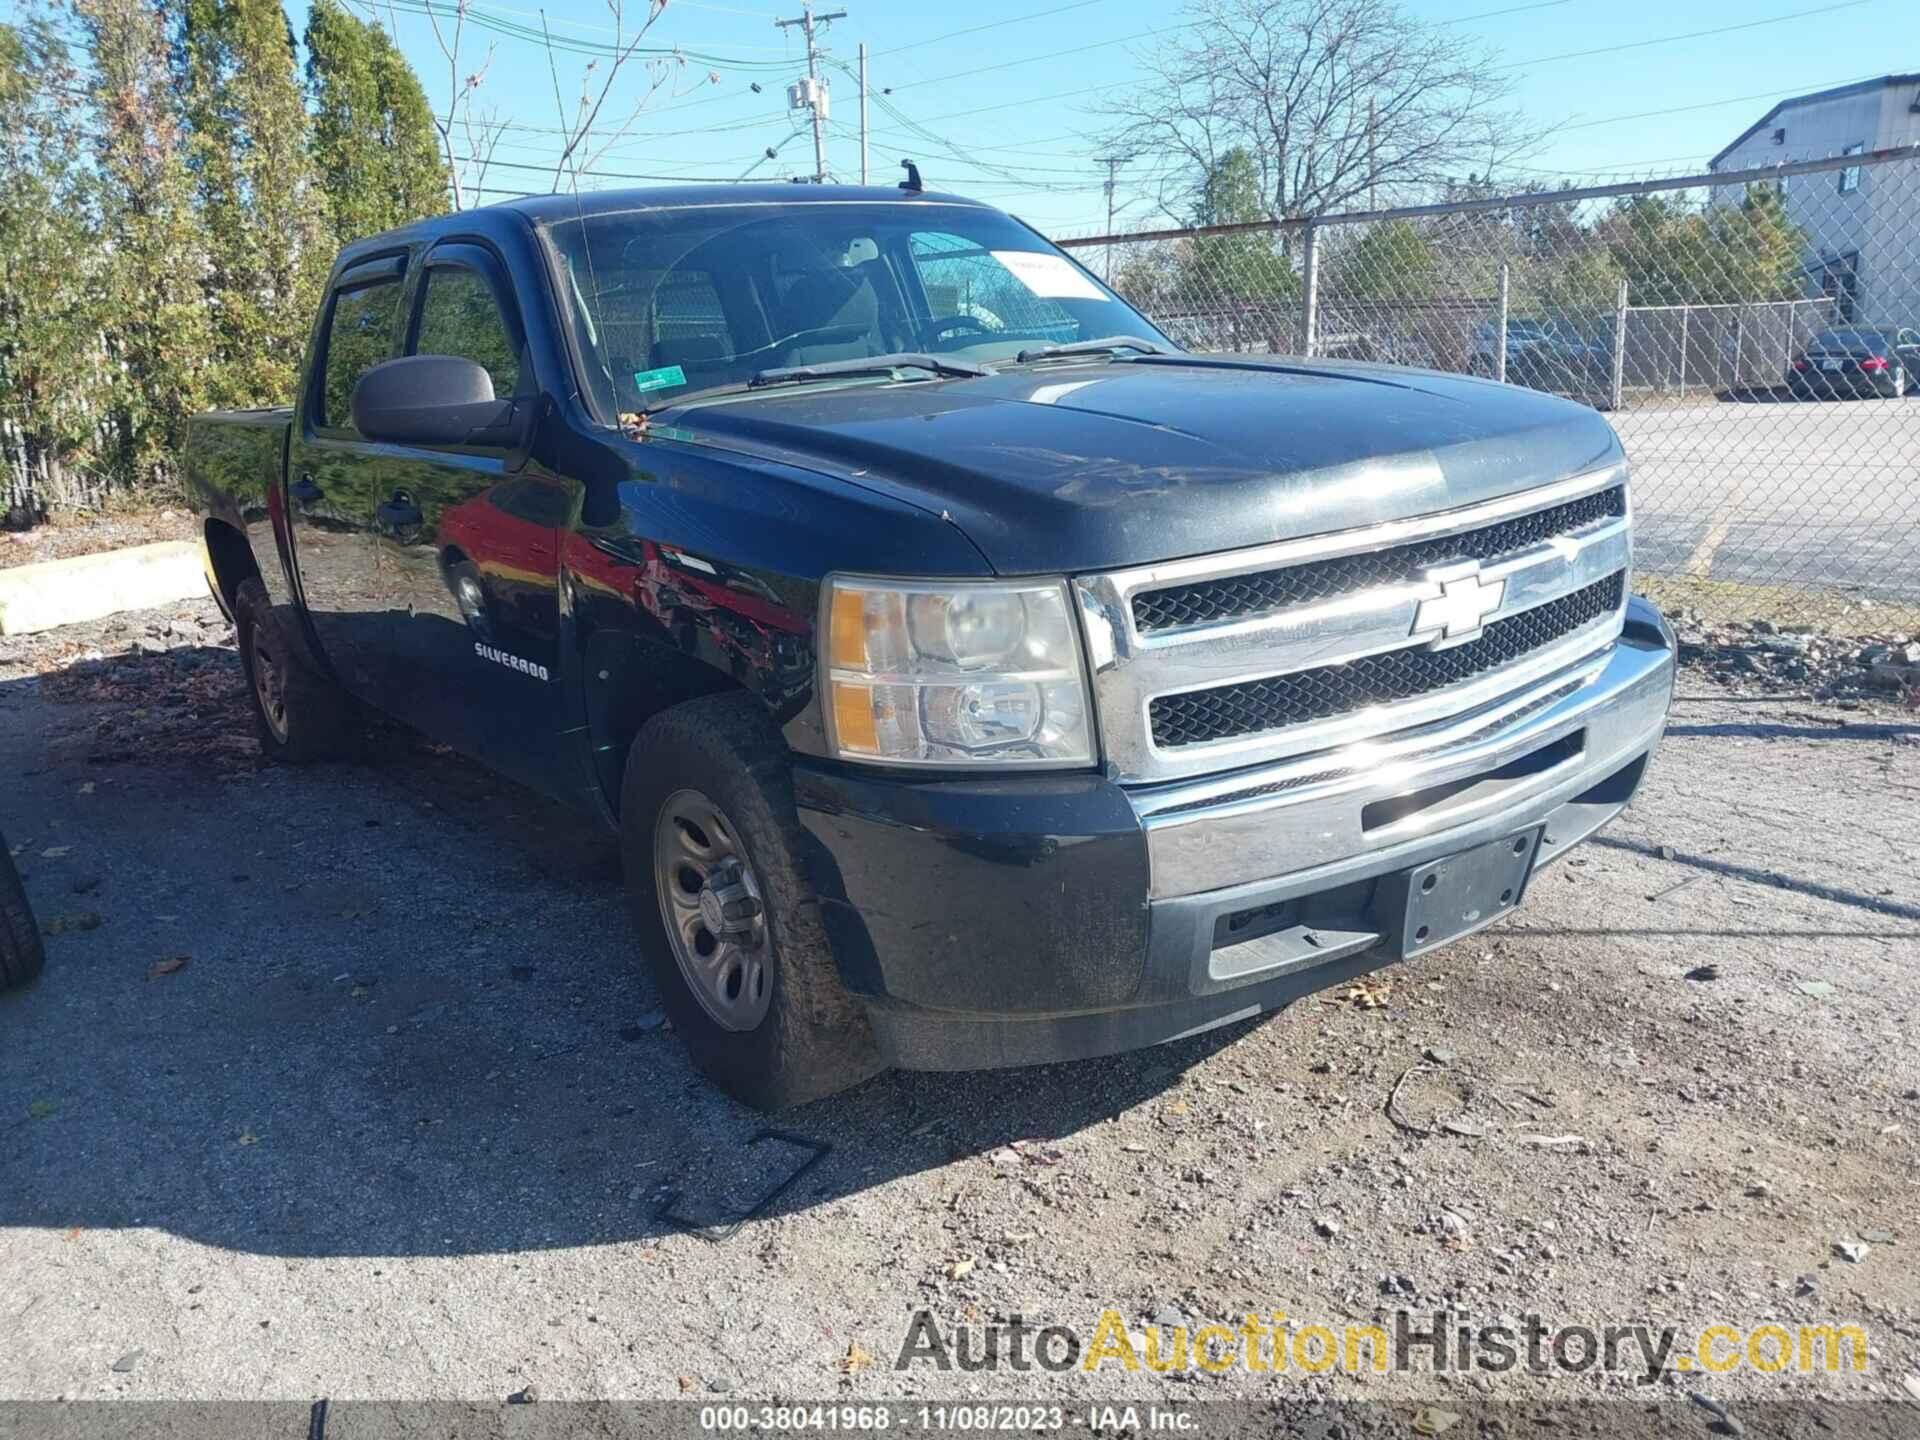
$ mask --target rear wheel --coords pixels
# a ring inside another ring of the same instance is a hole
[[[321,674],[310,656],[289,607],[272,607],[260,580],[243,582],[236,598],[235,613],[238,642],[262,748],[270,758],[300,764],[351,756],[355,748],[359,729],[351,701],[332,680]]]
[[[663,1004],[701,1070],[736,1098],[763,1110],[795,1105],[852,1086],[883,1068],[864,1013],[841,983],[820,918],[818,902],[798,863],[802,834],[793,803],[786,747],[759,704],[747,695],[705,697],[665,712],[643,726],[629,753],[622,798],[623,856],[631,913]]]
[[[4,837],[0,835],[0,990],[9,990],[26,984],[40,973],[44,965],[44,952],[38,930]]]

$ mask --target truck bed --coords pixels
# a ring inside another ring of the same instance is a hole
[[[198,513],[239,526],[265,515],[268,488],[281,474],[293,411],[287,407],[207,412],[189,419],[183,462],[183,479],[189,500]]]

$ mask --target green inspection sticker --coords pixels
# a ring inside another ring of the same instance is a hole
[[[676,365],[633,373],[633,379],[636,390],[644,392],[685,385],[686,379],[683,369]]]

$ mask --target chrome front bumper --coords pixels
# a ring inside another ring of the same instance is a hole
[[[1469,713],[1333,751],[1197,780],[1132,789],[1127,793],[1148,837],[1151,896],[1157,901],[1285,878],[1292,894],[1393,870],[1466,846],[1501,824],[1516,828],[1593,788],[1654,748],[1664,729],[1673,684],[1674,648],[1671,634],[1651,604],[1635,599],[1620,637],[1601,651]],[[1563,851],[1570,838],[1550,834],[1540,863]]]

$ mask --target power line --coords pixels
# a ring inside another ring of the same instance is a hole
[[[1085,52],[1127,43],[1154,36],[1163,35],[1187,28],[1183,26],[1164,26],[1067,49],[1048,52],[971,68],[961,72],[903,82],[885,88],[887,93],[964,78],[1022,65],[1050,61]]]
[[[1864,5],[1869,0],[1843,0],[1836,4],[1774,17],[1693,32],[1535,58],[1505,64],[1494,68],[1511,69],[1577,58],[1582,58],[1748,30]]]
[[[1711,101],[1583,121],[1556,126],[1555,133],[1647,118],[1652,118],[1739,103],[1781,97],[1783,93],[1778,89]],[[1850,79],[1818,82],[1796,88],[1796,93],[1831,88],[1875,77],[1869,76],[1857,76]]]
[[[948,32],[927,39],[873,52],[871,59],[940,43],[947,40],[1084,8],[1101,2],[1099,0],[1072,0],[1072,2],[1049,9]]]
[[[704,176],[587,169],[580,172],[584,179],[615,179],[686,183],[732,183],[730,177]],[[543,164],[523,161],[513,161],[464,155],[452,156],[455,162],[518,171],[553,172],[556,163]]]
[[[1572,0],[1533,0],[1533,3],[1522,4],[1500,9],[1431,22],[1437,26],[1463,24],[1476,20],[1490,18],[1546,8],[1555,8],[1572,2]]]

